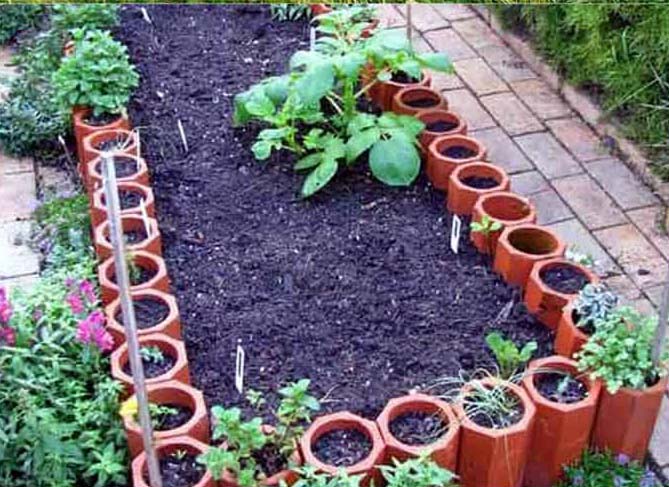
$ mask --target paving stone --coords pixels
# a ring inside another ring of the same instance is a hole
[[[478,18],[473,18],[465,20],[452,23],[452,25],[462,36],[473,48],[478,49],[488,46],[504,46],[503,42],[490,28],[484,21]]]
[[[652,193],[630,169],[620,160],[614,158],[602,159],[604,160],[595,161],[585,165],[586,170],[594,177],[623,209],[626,210],[657,204],[658,200]]]
[[[649,287],[662,283],[666,277],[669,266],[658,251],[650,244],[636,227],[632,223],[595,231],[594,235],[635,283],[642,288]]]
[[[629,304],[643,298],[643,294],[639,287],[626,275],[620,272],[620,274],[604,279],[603,281],[610,290],[620,297],[622,305],[623,302]]]
[[[397,10],[397,4],[381,4],[376,6],[380,21],[381,27],[391,28],[398,27],[406,25],[406,21],[402,14]]]
[[[430,4],[412,4],[412,23],[414,27],[422,32],[432,30],[445,28],[449,26],[449,22],[440,16],[436,10]],[[406,19],[406,6],[400,6],[399,9]]]
[[[454,72],[453,74],[440,72],[432,71],[430,73],[432,77],[432,88],[441,91],[448,90],[452,90],[465,87],[462,81]]]
[[[0,153],[0,174],[10,175],[14,173],[29,172],[33,171],[33,160],[30,158],[17,158],[13,157]]]
[[[546,83],[538,79],[529,79],[527,80],[512,82],[511,87],[518,97],[529,106],[532,111],[541,119],[549,119],[567,116],[572,113],[571,109],[562,100]]]
[[[438,11],[441,16],[450,21],[462,20],[476,17],[476,13],[465,4],[434,4],[433,7]]]
[[[0,263],[0,278],[10,278],[39,272],[39,257],[28,245],[30,237],[31,223],[27,221],[22,221],[18,222],[8,222],[0,224],[0,253],[3,257]]]
[[[507,134],[499,128],[489,128],[491,129],[478,130],[474,132],[470,132],[471,136],[482,142],[488,150],[488,160],[501,167],[510,174],[533,169],[532,164]]]
[[[665,396],[663,400],[653,436],[651,441],[650,448],[651,453],[657,464],[662,466],[669,465],[669,399]]]
[[[635,300],[628,303],[625,299],[621,300],[621,304],[624,305],[630,306],[638,311],[640,314],[648,316],[657,316],[657,309],[653,305],[651,301],[644,297]]]
[[[499,76],[508,82],[531,79],[536,77],[535,73],[531,70],[527,64],[507,47],[501,46],[486,46],[478,50],[481,55]]]
[[[0,174],[0,222],[19,220],[29,218],[35,205],[35,175],[31,172],[26,172],[7,175]]]
[[[19,288],[26,290],[30,289],[33,285],[39,281],[39,274],[36,273],[32,274],[4,279],[0,279],[0,287],[4,287],[9,290]]]
[[[466,43],[455,30],[450,28],[435,31],[425,32],[425,38],[435,51],[445,53],[451,61],[456,61],[471,58],[475,58],[479,55],[470,47]]]
[[[516,142],[542,173],[549,179],[580,173],[584,170],[580,165],[559,143],[550,133],[546,132],[531,134],[513,138]]]
[[[511,135],[517,135],[540,131],[544,130],[544,127],[513,93],[501,93],[482,97],[481,101],[486,108],[502,127]]]
[[[553,180],[554,187],[576,214],[590,230],[627,223],[627,219],[621,210],[617,208],[613,200],[586,174],[581,174]]]
[[[478,97],[479,96],[508,90],[508,87],[504,81],[496,75],[494,71],[488,66],[482,58],[475,58],[473,59],[464,59],[453,63],[457,73]]]
[[[510,176],[511,182],[511,190],[523,196],[528,196],[546,190],[550,188],[548,182],[539,171],[534,170],[512,175]]]
[[[601,145],[600,141],[592,130],[580,120],[575,118],[564,119],[548,121],[547,125],[554,134],[570,151],[580,161],[585,162],[605,158],[609,156],[607,150]]]
[[[660,221],[663,210],[658,206],[629,211],[627,214],[632,221],[651,242],[656,246],[666,259],[669,259],[669,236],[660,229]]]
[[[454,111],[466,119],[469,131],[496,126],[495,122],[480,104],[476,98],[466,89],[450,90],[445,93],[449,102],[450,109]]]
[[[662,294],[666,285],[666,283],[647,288],[643,290],[643,292],[653,304],[655,307],[659,309],[662,299]]]
[[[552,189],[548,189],[529,196],[530,201],[535,205],[537,213],[537,222],[542,225],[546,225],[574,218],[574,215],[568,206],[562,201],[557,193]]]
[[[619,267],[615,263],[605,250],[579,220],[574,218],[549,225],[564,241],[569,249],[571,248],[578,252],[591,256],[595,263],[593,267],[597,274],[601,277],[607,276],[620,271]],[[641,295],[637,288],[637,298]],[[633,282],[629,281],[633,286]]]

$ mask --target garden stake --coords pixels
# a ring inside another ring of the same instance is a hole
[[[407,21],[406,34],[409,44],[411,50],[413,50],[412,27],[412,10],[411,1],[409,0],[406,5],[406,15]]]
[[[180,119],[177,120],[178,127],[183,145],[186,153],[188,153],[189,149],[188,150],[188,145],[184,129],[182,123]]]
[[[110,238],[113,250],[115,270],[128,347],[130,363],[138,406],[139,423],[141,427],[144,447],[146,453],[149,476],[152,487],[162,487],[162,481],[156,453],[153,444],[153,430],[150,416],[143,364],[140,356],[135,315],[129,289],[130,285],[124,249],[120,212],[120,203],[116,181],[115,167],[113,161],[113,157],[108,153],[103,153],[102,158],[104,169],[103,185],[105,193],[110,231]]]
[[[655,367],[660,367],[660,363],[662,358],[663,345],[665,341],[667,332],[669,317],[669,274],[664,287],[659,315],[658,323],[655,334],[652,356],[652,362]]]

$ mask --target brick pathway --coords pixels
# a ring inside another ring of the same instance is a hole
[[[452,108],[468,121],[471,134],[487,146],[491,160],[508,171],[511,176],[513,190],[530,198],[538,208],[539,222],[552,228],[580,252],[590,254],[597,262],[597,271],[609,285],[623,296],[626,302],[645,312],[655,312],[659,305],[661,286],[669,272],[669,238],[659,230],[663,212],[662,203],[623,162],[611,156],[591,129],[558,94],[536,73],[468,6],[453,4],[432,5],[413,4],[414,47],[421,51],[444,51],[453,61],[456,75],[435,75],[433,86],[443,92]],[[665,399],[652,448],[654,458],[669,478],[669,405]],[[383,26],[405,27],[405,5],[379,5]]]

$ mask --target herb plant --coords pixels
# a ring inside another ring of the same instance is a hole
[[[666,367],[657,367],[653,365],[651,354],[653,337],[657,322],[656,318],[644,316],[629,307],[621,307],[607,315],[606,319],[599,321],[595,332],[576,355],[578,362],[579,370],[588,372],[593,379],[601,378],[609,392],[613,394],[621,388],[643,389],[655,383],[659,378],[667,373]]]
[[[52,5],[53,13],[51,20],[54,29],[66,33],[78,29],[108,29],[117,25],[118,21],[118,6],[109,4],[92,4],[71,5],[61,4]]]
[[[53,83],[56,90],[56,97],[64,108],[71,109],[76,106],[91,107],[94,116],[100,116],[104,114],[119,114],[125,109],[133,89],[137,87],[139,78],[134,68],[129,61],[126,47],[112,38],[109,32],[96,30],[88,31],[78,29],[71,33],[76,46],[74,54],[64,59],[53,77]]]
[[[497,332],[493,332],[486,336],[486,342],[495,356],[499,369],[500,377],[507,379],[515,375],[531,358],[538,347],[537,343],[533,341],[528,342],[520,350],[512,340],[504,339],[502,335]]]
[[[145,346],[140,348],[139,352],[142,360],[147,362],[151,362],[155,364],[161,364],[165,359],[164,355],[160,348],[156,346]]]
[[[393,465],[382,465],[380,469],[388,487],[455,487],[455,475],[450,471],[439,466],[426,454],[416,458],[410,459],[403,462],[393,458]]]
[[[309,5],[305,4],[270,4],[270,10],[272,19],[280,21],[294,21],[309,17],[311,12]]]
[[[484,214],[479,222],[473,220],[470,224],[470,228],[471,232],[480,233],[485,240],[488,248],[488,253],[493,256],[494,250],[492,247],[492,243],[491,234],[502,229],[502,225],[499,221],[492,219],[488,214]]]
[[[579,463],[564,467],[564,480],[555,487],[618,487],[622,486],[647,487],[662,487],[661,483],[650,469],[622,454],[614,455],[608,452],[591,452],[586,450]]]
[[[359,487],[363,475],[357,475],[349,476],[344,469],[340,469],[335,475],[326,474],[317,472],[315,468],[308,465],[306,465],[296,470],[300,476],[297,481],[293,484],[293,487]]]
[[[4,4],[0,9],[0,44],[3,44],[10,40],[20,31],[31,27],[37,24],[40,14],[42,14],[44,7],[37,5],[12,5]]]
[[[603,284],[587,284],[579,293],[578,297],[574,302],[573,307],[579,316],[579,320],[576,324],[578,327],[595,326],[602,320],[606,320],[608,316],[616,307],[618,303],[618,297],[614,294]]]

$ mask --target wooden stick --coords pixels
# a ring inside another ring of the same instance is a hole
[[[135,314],[130,292],[130,285],[128,271],[125,257],[120,214],[121,212],[113,157],[108,153],[103,153],[102,158],[104,169],[103,185],[107,204],[107,213],[110,229],[110,238],[112,245],[116,279],[119,289],[119,293],[135,393],[138,405],[139,424],[141,428],[144,448],[146,455],[150,482],[152,487],[162,487],[162,480],[156,454],[153,443],[153,430],[150,415],[143,365],[140,354]]]
[[[411,0],[407,0],[406,7],[406,18],[407,20],[406,33],[410,48],[413,50],[413,37],[412,14],[412,4]]]
[[[667,333],[667,329],[669,326],[669,274],[663,290],[658,322],[654,338],[652,356],[652,360],[655,367],[660,367]]]

